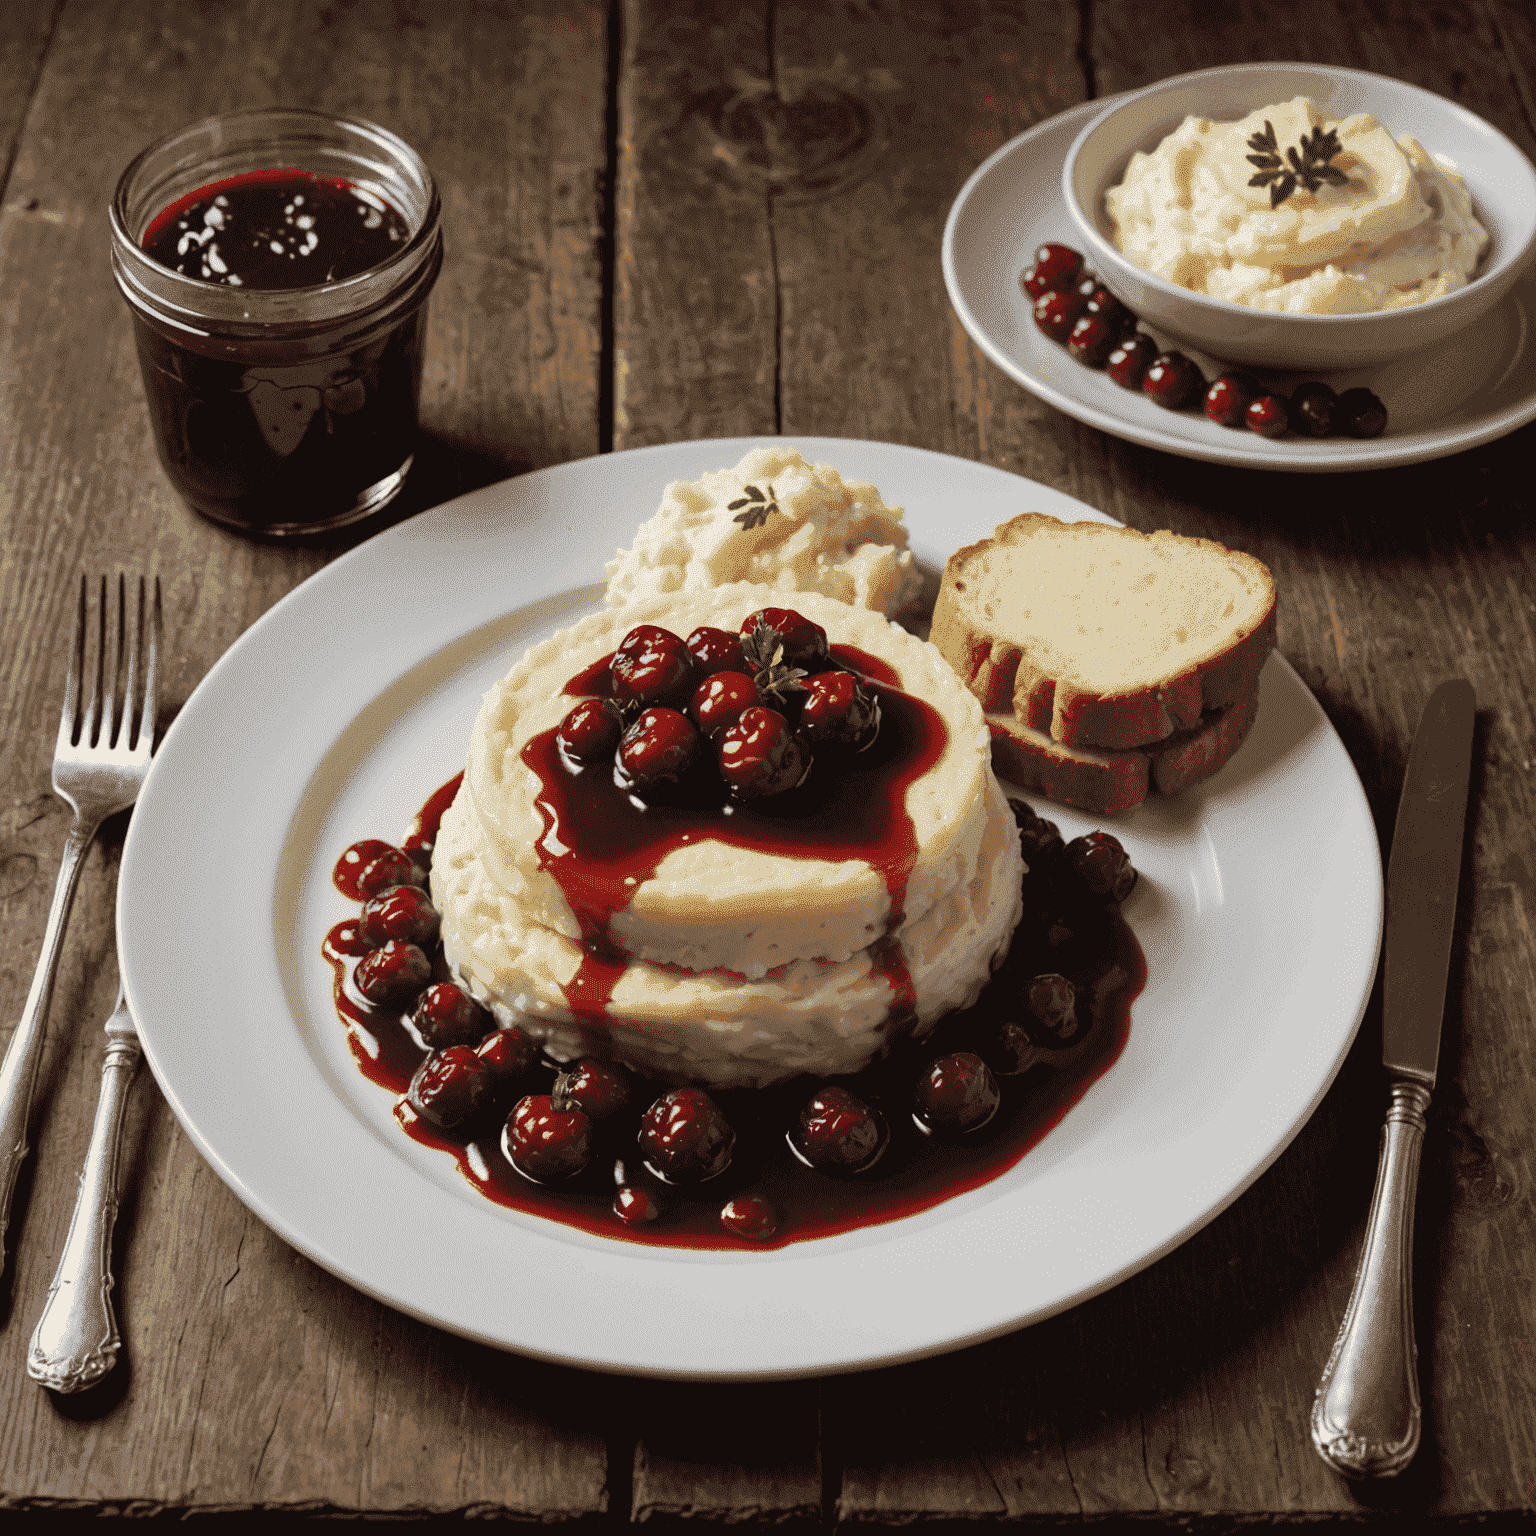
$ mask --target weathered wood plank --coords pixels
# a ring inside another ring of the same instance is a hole
[[[140,144],[211,111],[294,99],[383,121],[422,149],[442,185],[449,252],[432,307],[423,406],[428,441],[397,516],[523,467],[597,451],[607,13],[599,3],[483,4],[442,12],[378,2],[323,10],[297,3],[192,8],[164,1],[71,0],[63,6],[27,115],[0,221],[0,537],[0,760],[10,794],[0,826],[1,1016],[14,1019],[31,975],[65,822],[47,781],[74,583],[81,568],[158,570],[165,586],[169,714],[248,623],[352,538],[288,550],[224,535],[182,508],[153,458],[126,312],[107,275],[104,210],[119,170]],[[299,1258],[243,1209],[184,1138],[146,1074],[137,1085],[127,1135],[133,1185],[119,1224],[120,1304],[127,1361],[95,1403],[54,1402],[24,1379],[25,1345],[61,1243],[96,1094],[100,1021],[112,1004],[111,894],[121,830],[88,863],[56,996],[32,1161],[13,1230],[14,1288],[0,1348],[0,1507],[68,1499],[173,1510],[250,1507],[497,1512],[557,1521],[596,1516],[606,1505],[606,1432],[587,1418],[588,1378],[471,1346],[382,1309]]]

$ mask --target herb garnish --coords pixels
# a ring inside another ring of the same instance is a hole
[[[784,665],[782,640],[777,631],[759,618],[750,637],[745,637],[742,642],[743,655],[752,671],[759,694],[765,698],[773,696],[778,703],[784,693],[808,691],[803,680],[808,674],[805,670]]]
[[[1275,208],[1295,191],[1298,183],[1314,194],[1324,182],[1337,186],[1347,185],[1349,179],[1345,173],[1328,163],[1341,152],[1336,129],[1315,128],[1311,134],[1303,133],[1298,146],[1290,146],[1286,152],[1289,168],[1281,158],[1276,135],[1271,123],[1266,119],[1263,133],[1254,133],[1247,141],[1249,148],[1255,152],[1245,157],[1260,170],[1247,182],[1249,186],[1269,186],[1271,207]]]
[[[744,488],[744,495],[728,504],[728,510],[735,512],[744,507],[733,520],[743,525],[744,529],[751,529],[765,524],[769,515],[779,511],[774,490],[770,482],[765,498],[763,491],[755,485],[748,484]]]

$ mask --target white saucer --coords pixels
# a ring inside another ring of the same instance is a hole
[[[1381,468],[1442,457],[1497,439],[1536,418],[1536,348],[1530,344],[1531,316],[1536,313],[1536,272],[1526,271],[1503,302],[1447,344],[1381,366],[1325,375],[1261,375],[1286,393],[1305,377],[1322,378],[1338,391],[1364,385],[1380,396],[1389,411],[1388,431],[1378,439],[1284,437],[1269,441],[1243,428],[1221,428],[1198,410],[1166,411],[1142,395],[1121,390],[1104,373],[1079,364],[1038,330],[1018,278],[1038,245],[1050,241],[1071,244],[1073,227],[1060,193],[1060,166],[1076,134],[1107,102],[1100,98],[1059,114],[1004,145],[978,168],[958,195],[946,224],[942,253],[945,281],[955,311],[973,339],[995,363],[1031,392],[1078,420],[1124,439],[1184,456],[1233,465],[1294,472],[1334,472]],[[1185,348],[1210,379],[1222,371],[1221,363]]]

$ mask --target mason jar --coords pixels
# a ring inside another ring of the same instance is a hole
[[[371,123],[298,108],[240,111],[205,119],[148,147],[122,173],[110,209],[112,270],[131,313],[155,444],[165,472],[182,498],[202,515],[241,532],[284,538],[334,529],[374,513],[399,493],[413,461],[428,297],[443,262],[439,194],[425,162],[403,139]],[[260,224],[259,235],[237,250],[235,240]]]

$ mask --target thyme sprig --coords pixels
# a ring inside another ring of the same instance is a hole
[[[784,665],[782,641],[777,631],[760,619],[751,635],[742,641],[743,654],[752,672],[760,696],[780,698],[786,693],[807,691],[803,679],[809,674],[803,669]]]
[[[749,484],[744,487],[744,495],[728,504],[728,510],[738,513],[732,520],[743,525],[744,530],[764,525],[769,515],[779,510],[774,489],[770,482],[766,494],[756,485]]]
[[[1324,182],[1337,186],[1348,185],[1347,174],[1328,163],[1341,152],[1336,129],[1315,128],[1310,134],[1303,133],[1298,146],[1289,146],[1283,160],[1271,121],[1266,120],[1263,132],[1251,135],[1246,143],[1253,152],[1244,158],[1260,169],[1249,179],[1248,186],[1269,186],[1271,208],[1277,207],[1295,191],[1298,184],[1315,193]]]

